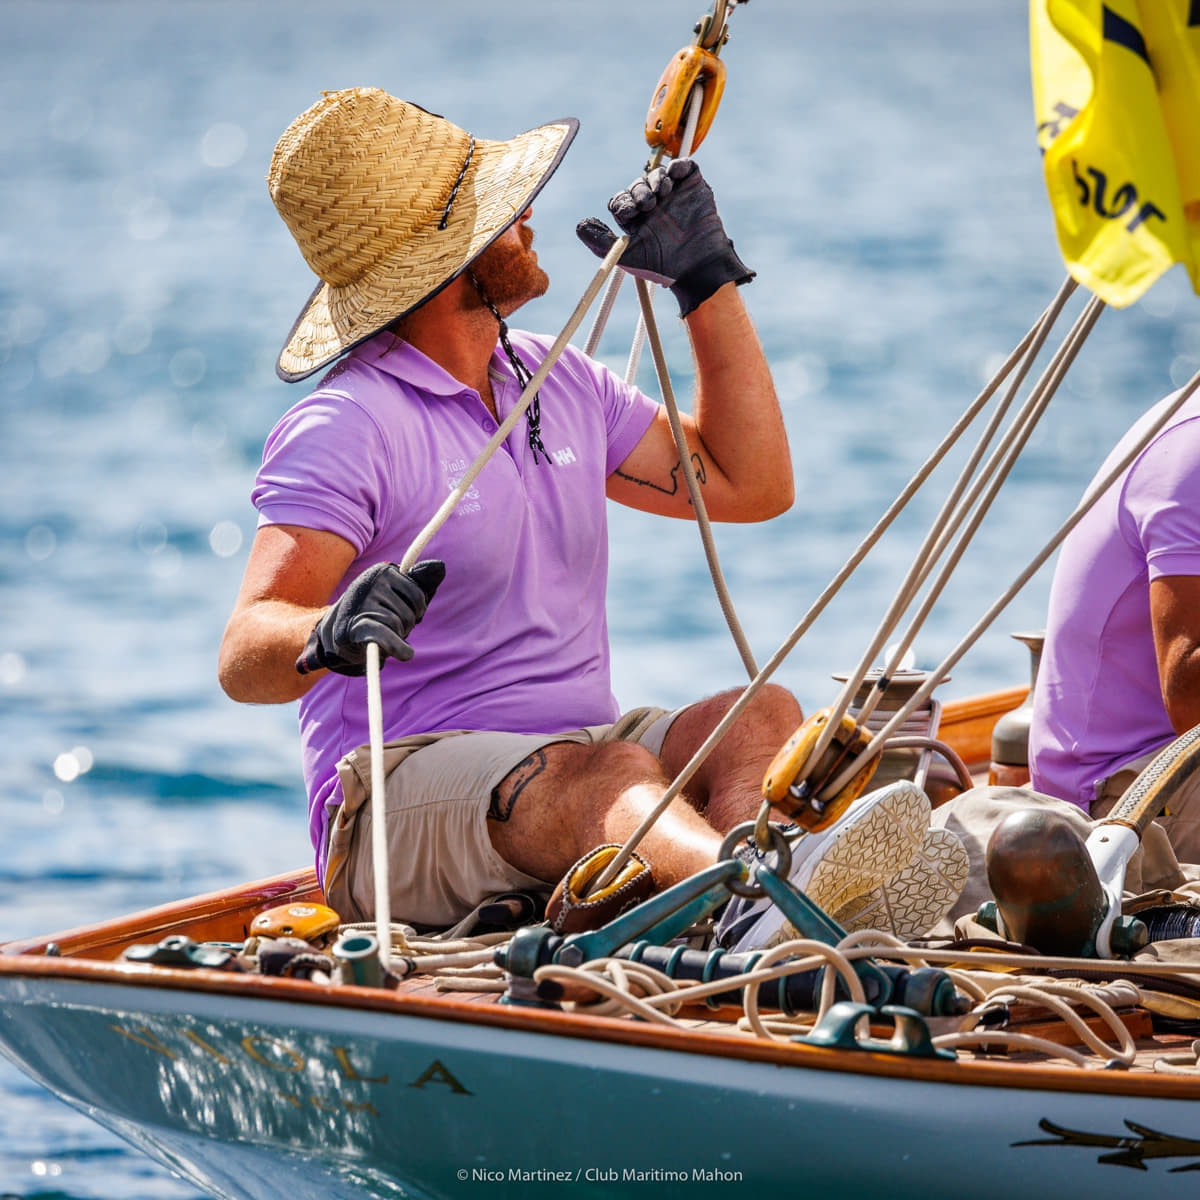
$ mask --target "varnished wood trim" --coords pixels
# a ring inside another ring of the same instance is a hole
[[[712,1031],[661,1027],[630,1020],[475,1002],[444,995],[434,997],[353,987],[339,987],[335,993],[319,985],[289,979],[240,975],[201,969],[191,971],[74,959],[15,956],[0,960],[0,975],[77,981],[85,988],[89,983],[231,995],[254,1000],[315,1004],[353,1010],[370,1010],[455,1023],[466,1023],[556,1037],[565,1037],[811,1069],[946,1084],[1194,1100],[1200,1098],[1200,1079],[1145,1073],[1087,1071],[1066,1066],[908,1058],[868,1051],[854,1051],[776,1042]]]
[[[1028,694],[1028,686],[1022,686],[947,702],[942,710],[938,736],[953,747],[968,766],[974,768],[985,768],[990,759],[992,730],[998,718],[1022,705]]]

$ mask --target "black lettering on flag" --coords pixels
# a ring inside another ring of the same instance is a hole
[[[1146,45],[1142,33],[1137,27],[1115,12],[1108,5],[1103,5],[1103,17],[1102,34],[1104,39],[1120,45],[1130,50],[1151,66]],[[1194,13],[1200,7],[1200,0],[1192,0],[1192,9]]]
[[[1200,0],[1191,0],[1187,22],[1188,27],[1200,27]]]

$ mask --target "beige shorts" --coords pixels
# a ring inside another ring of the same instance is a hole
[[[646,706],[621,715],[615,723],[547,735],[528,735],[499,732],[453,731],[404,738],[384,745],[384,758],[390,905],[393,919],[427,929],[453,926],[489,897],[509,891],[549,891],[558,881],[530,877],[502,859],[492,845],[486,824],[492,790],[523,760],[544,746],[558,742],[595,743],[610,741],[637,742],[658,756],[675,713]],[[331,815],[325,886],[326,900],[345,921],[371,920],[374,914],[369,748],[364,745],[342,759],[337,766],[344,801]]]

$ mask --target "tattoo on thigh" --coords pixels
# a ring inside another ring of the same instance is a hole
[[[519,797],[527,785],[546,770],[547,762],[544,750],[539,749],[525,759],[492,791],[488,811],[488,818],[501,822],[508,821]]]

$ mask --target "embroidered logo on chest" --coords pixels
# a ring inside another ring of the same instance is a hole
[[[459,487],[466,473],[468,466],[466,459],[441,459],[440,464],[445,476],[447,492],[452,492]],[[466,489],[452,513],[455,518],[482,511],[481,494],[473,482]]]

